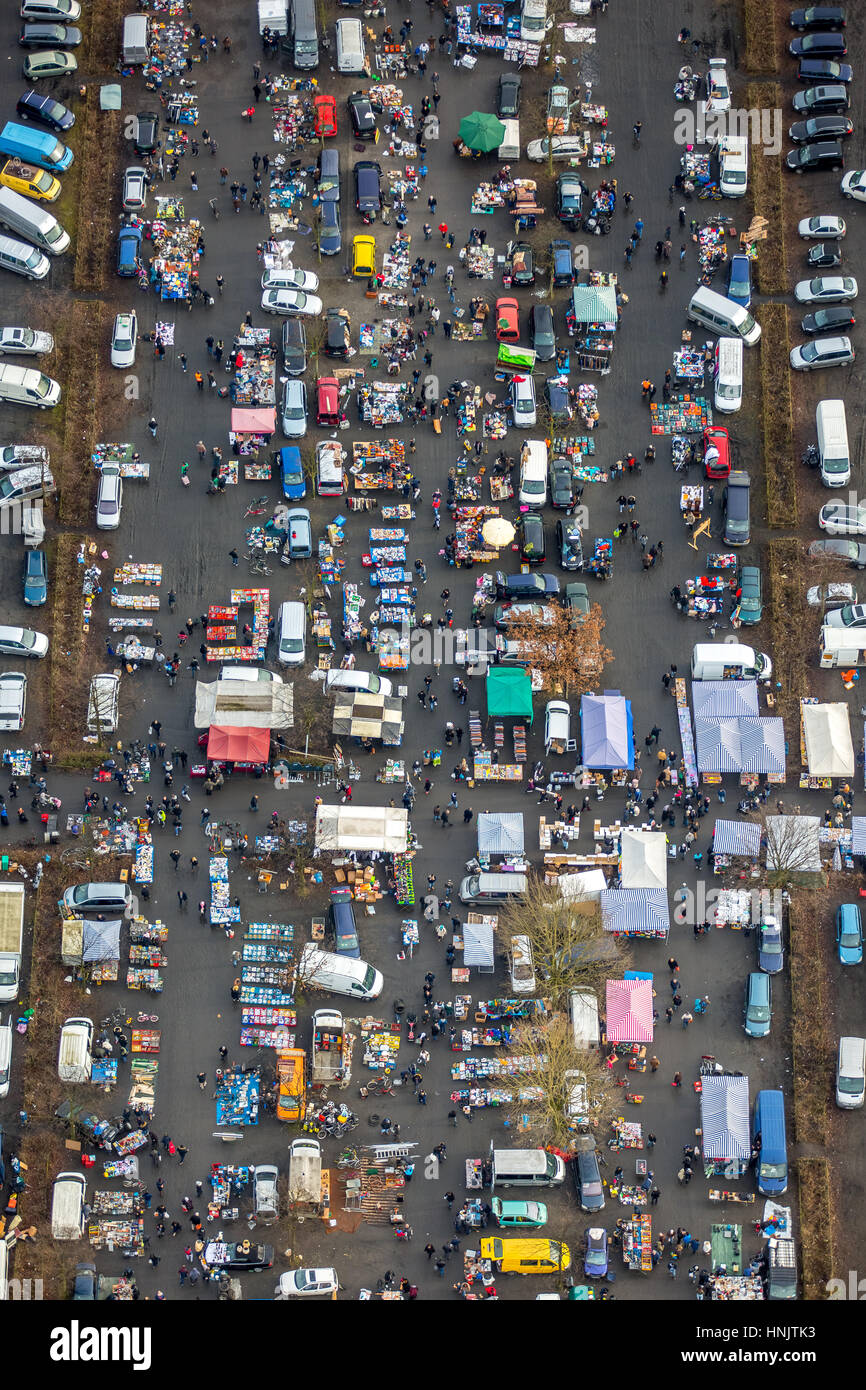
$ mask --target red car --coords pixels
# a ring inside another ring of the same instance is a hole
[[[518,302],[515,298],[503,297],[496,301],[497,340],[501,342],[520,342]]]
[[[728,479],[731,469],[728,429],[718,426],[706,427],[703,433],[704,461],[704,474],[707,479],[718,480]]]
[[[336,101],[334,97],[327,95],[317,95],[314,99],[315,116],[314,125],[314,131],[317,136],[324,137],[333,137],[337,135]]]

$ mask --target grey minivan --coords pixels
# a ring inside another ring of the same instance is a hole
[[[724,542],[730,545],[747,545],[750,540],[750,475],[742,470],[734,470],[729,475],[723,498],[723,502],[725,513]]]

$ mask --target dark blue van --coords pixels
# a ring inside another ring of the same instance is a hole
[[[756,1097],[753,1115],[753,1145],[759,1149],[756,1168],[758,1189],[763,1195],[773,1197],[786,1192],[788,1181],[788,1171],[784,1103],[783,1092],[779,1089],[759,1091]]]

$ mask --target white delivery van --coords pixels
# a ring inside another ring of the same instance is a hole
[[[124,18],[122,34],[122,59],[124,64],[131,65],[145,65],[149,59],[148,32],[148,20],[146,15],[131,15]]]
[[[738,337],[748,346],[754,346],[761,338],[761,327],[747,310],[721,294],[702,286],[691,298],[687,312],[688,318],[710,331],[721,336]]]
[[[527,1149],[493,1149],[492,1154],[492,1187],[504,1188],[514,1186],[538,1186],[549,1187],[561,1185],[564,1180],[566,1169],[562,1158],[541,1148]]]
[[[381,994],[384,981],[381,973],[361,959],[355,959],[323,950],[313,943],[306,943],[298,963],[297,982],[302,989],[305,984],[325,991],[362,999],[373,999]]]
[[[721,337],[718,342],[715,351],[714,384],[714,404],[716,409],[722,413],[735,413],[741,408],[743,393],[743,342],[741,338]]]
[[[101,736],[117,730],[119,719],[119,698],[120,678],[112,673],[104,673],[93,676],[90,683],[87,724],[89,734]]]
[[[306,633],[306,609],[302,602],[295,600],[282,603],[279,610],[277,621],[278,661],[283,665],[298,666],[303,665],[306,659],[305,641]]]
[[[823,668],[838,668],[861,667],[866,665],[866,629],[851,627],[822,626],[820,634],[819,665]]]
[[[773,666],[769,656],[743,644],[735,643],[703,643],[694,645],[691,666],[692,680],[756,680],[765,683],[771,681]]]
[[[849,485],[851,477],[851,469],[844,400],[821,400],[816,409],[816,427],[821,479],[825,486],[833,488]]]
[[[13,1029],[10,1016],[5,1023],[0,1022],[0,1098],[5,1098],[9,1093],[11,1077],[11,1069],[13,1034]]]
[[[546,5],[546,0],[523,0],[520,17],[520,41],[540,44],[553,21],[548,21]]]
[[[513,872],[497,873],[482,872],[464,877],[460,882],[459,895],[461,902],[476,905],[500,903],[511,899],[525,896],[527,889],[527,878],[525,874]]]
[[[596,1050],[599,1046],[600,1039],[598,1003],[594,993],[587,989],[576,989],[571,991],[569,1005],[575,1047],[581,1051]]]
[[[269,29],[272,34],[287,35],[288,29],[287,0],[258,0],[258,19],[259,35],[263,34],[265,28]]]
[[[745,196],[748,180],[748,139],[743,136],[727,135],[719,142],[720,190],[724,197],[737,198]]]
[[[11,188],[3,186],[0,190],[0,224],[38,246],[40,250],[52,256],[60,255],[69,248],[71,241],[70,236],[53,215]],[[28,254],[32,248],[27,247]]]
[[[56,407],[61,400],[61,388],[59,383],[36,369],[0,364],[0,402],[34,407],[44,409]],[[5,239],[0,237],[0,244]]]
[[[86,1180],[82,1174],[70,1171],[59,1173],[54,1183],[51,1216],[51,1235],[54,1240],[79,1240],[83,1234],[85,1219]]]
[[[512,937],[509,950],[511,990],[514,995],[534,995],[536,991],[536,980],[530,936],[523,934],[518,934]]]
[[[92,1047],[94,1028],[92,1020],[85,1017],[74,1017],[66,1020],[61,1030],[58,1063],[58,1075],[63,1082],[82,1084],[90,1080],[92,1068]]]
[[[502,122],[505,132],[503,139],[498,149],[497,156],[501,162],[509,163],[520,159],[521,147],[520,122],[516,119],[504,119]]]
[[[841,1109],[859,1108],[863,1107],[866,1090],[866,1039],[852,1036],[841,1036],[839,1044],[836,1073],[836,1103]]]
[[[534,508],[544,507],[547,491],[548,465],[548,451],[545,441],[525,440],[521,449],[520,462],[519,505]]]
[[[365,51],[363,27],[361,20],[356,18],[341,18],[336,23],[336,40],[337,70],[342,74],[363,75],[366,71],[367,60]]]

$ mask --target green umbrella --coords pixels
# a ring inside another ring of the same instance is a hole
[[[459,128],[460,139],[468,148],[485,153],[491,152],[499,148],[505,137],[505,128],[502,122],[492,114],[482,113],[476,111],[463,118]]]

